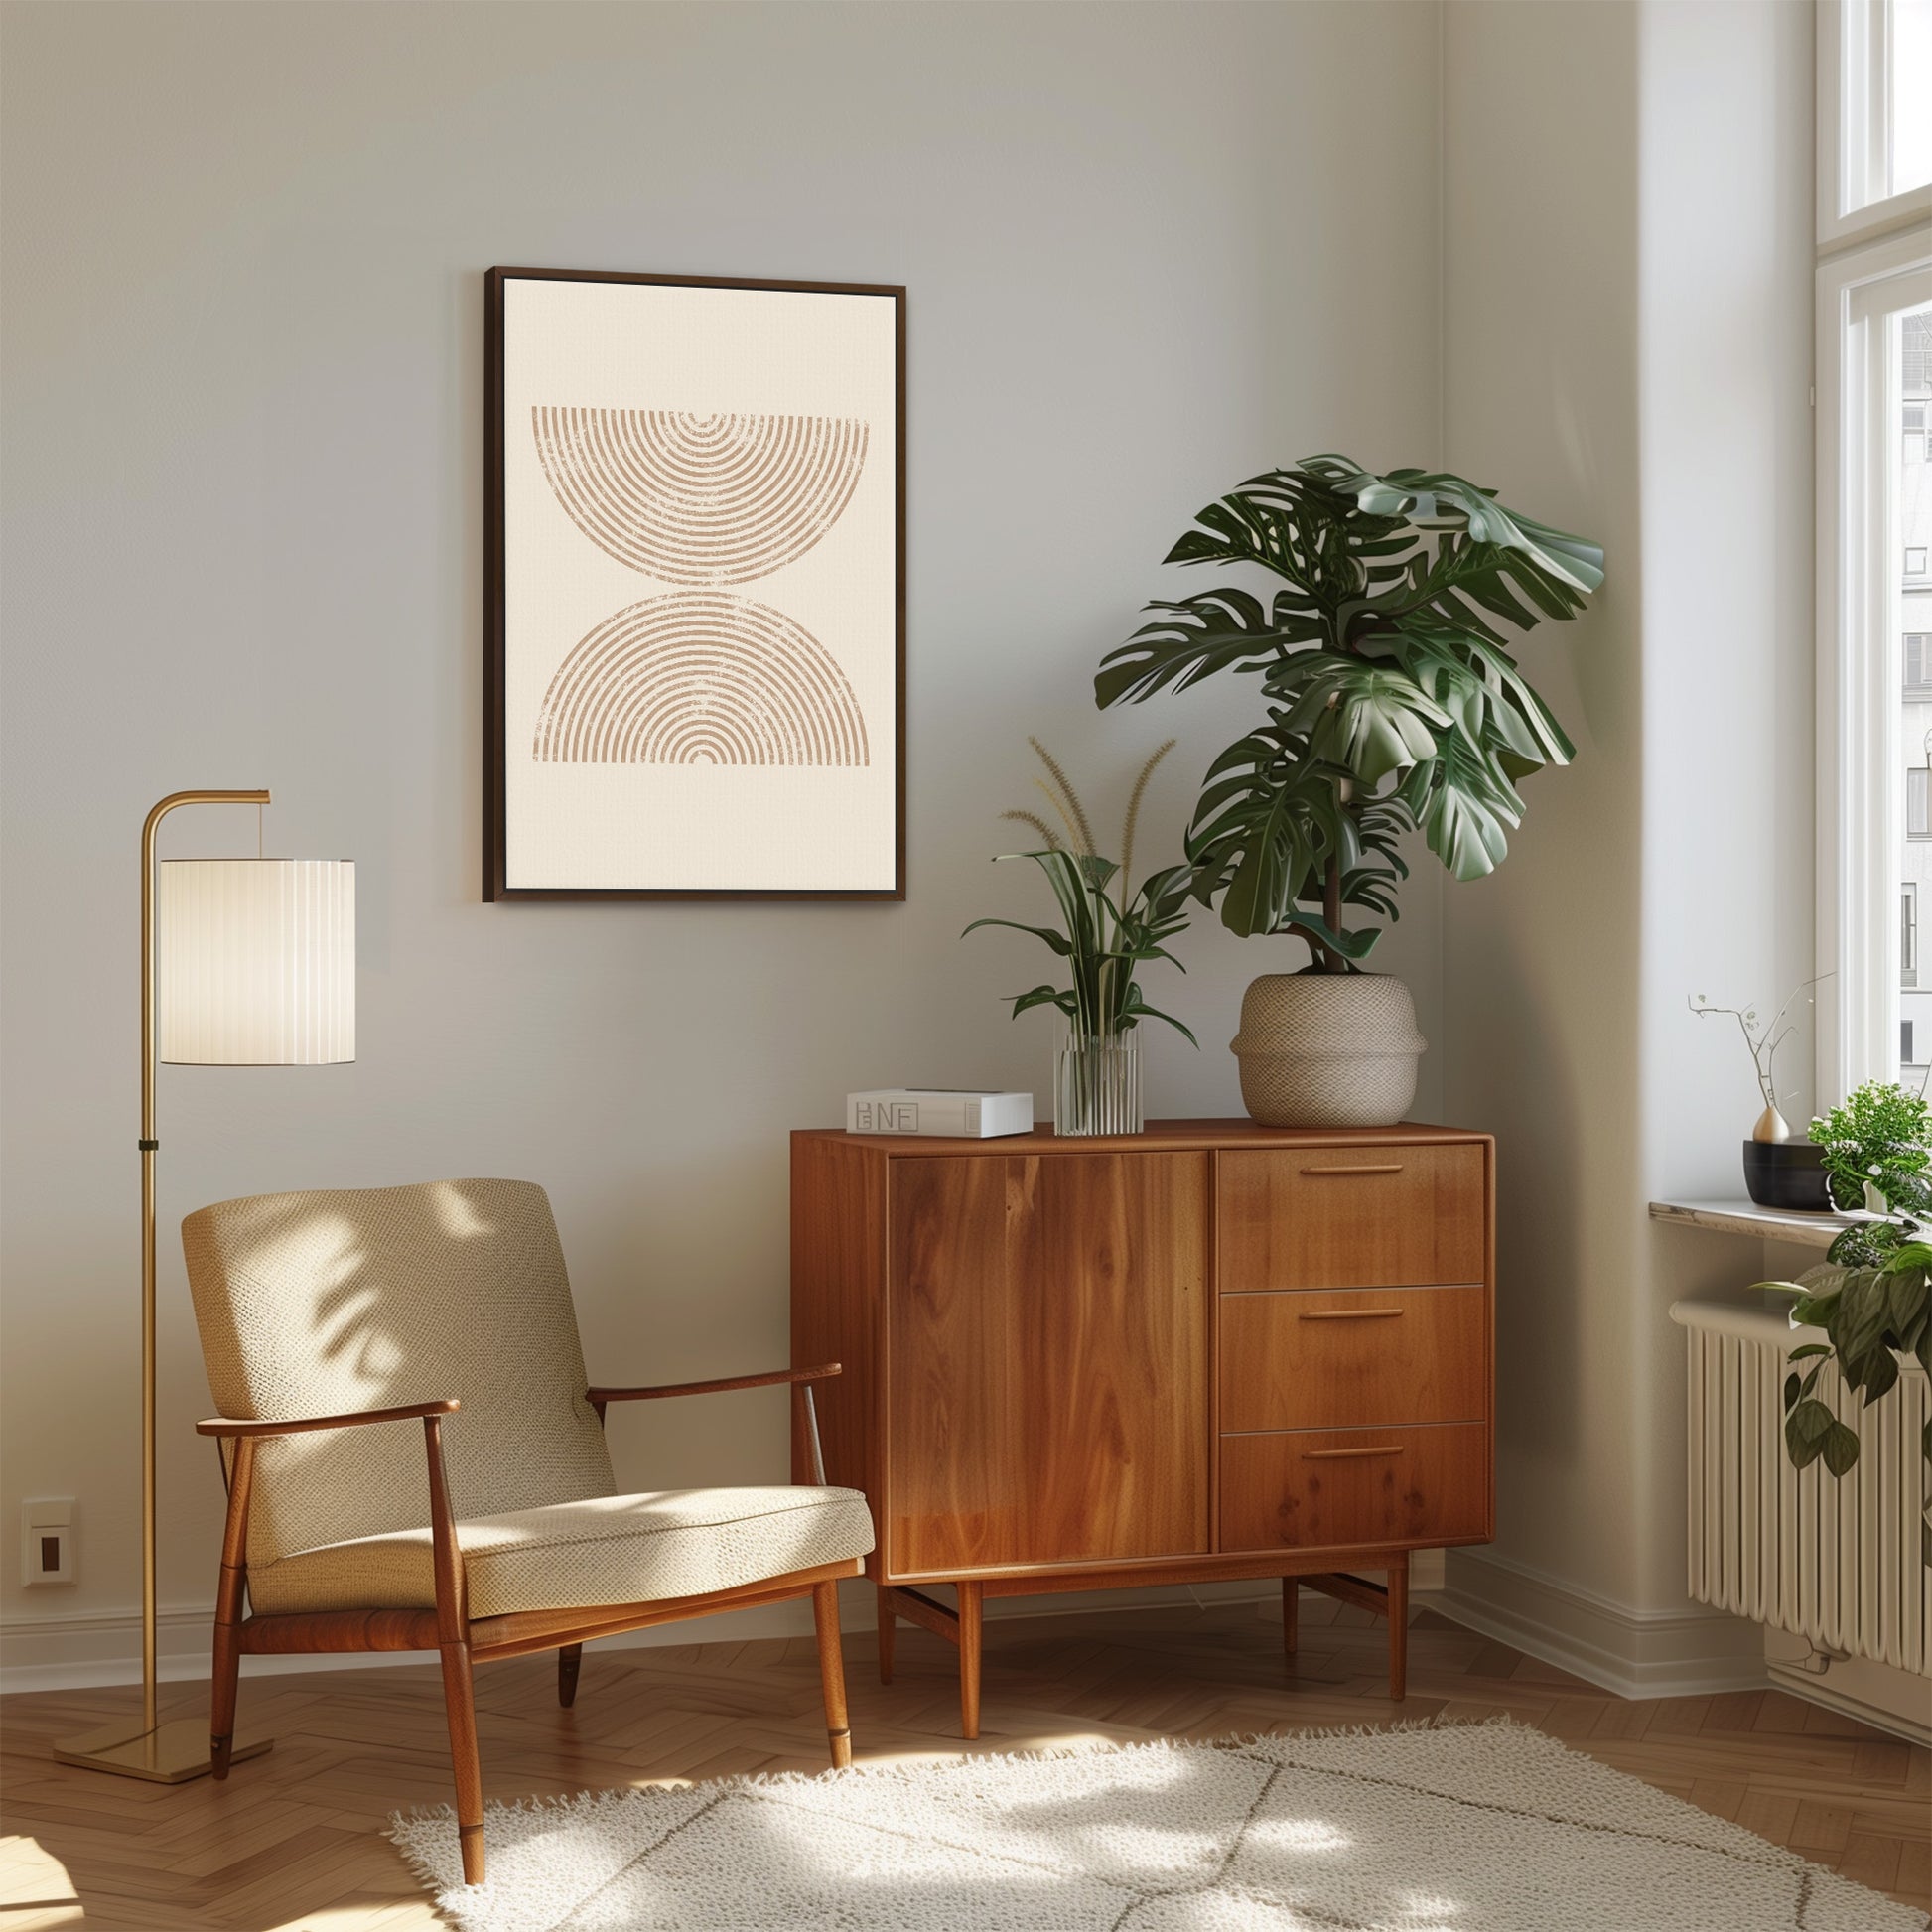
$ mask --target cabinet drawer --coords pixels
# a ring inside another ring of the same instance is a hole
[[[1485,1280],[1485,1154],[1481,1145],[1384,1146],[1359,1144],[1290,1151],[1231,1151],[1218,1157],[1219,1285],[1222,1292],[1470,1283]]]
[[[1225,1431],[1262,1431],[1483,1421],[1488,1413],[1486,1290],[1473,1287],[1227,1295],[1220,1303],[1220,1428]]]
[[[1288,1548],[1434,1545],[1483,1539],[1490,1534],[1488,1428],[1480,1423],[1433,1427],[1302,1432],[1223,1437],[1221,1445],[1220,1550],[1230,1553]]]

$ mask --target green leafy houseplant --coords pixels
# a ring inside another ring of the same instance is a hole
[[[1517,782],[1545,764],[1568,762],[1574,747],[1507,651],[1494,620],[1520,627],[1575,617],[1603,579],[1601,548],[1513,513],[1465,479],[1405,468],[1380,477],[1329,454],[1257,477],[1203,510],[1168,555],[1168,563],[1253,565],[1283,581],[1270,604],[1238,587],[1146,607],[1160,615],[1104,659],[1094,687],[1101,707],[1187,687],[1223,669],[1259,675],[1267,718],[1213,760],[1185,839],[1196,896],[1239,934],[1296,933],[1308,942],[1316,972],[1352,973],[1379,937],[1380,923],[1344,923],[1344,907],[1395,920],[1395,883],[1407,874],[1396,840],[1413,826],[1457,879],[1475,879],[1496,867],[1523,809]]]
[[[1039,867],[1054,896],[1062,922],[1058,928],[991,917],[972,920],[961,935],[984,926],[1003,926],[1033,934],[1067,965],[1071,985],[1042,984],[1012,998],[1014,1017],[1038,1006],[1052,1006],[1064,1015],[1076,1039],[1106,1039],[1130,1032],[1143,1020],[1162,1020],[1196,1044],[1193,1034],[1177,1019],[1147,1004],[1138,982],[1139,969],[1156,960],[1178,965],[1166,944],[1185,927],[1192,868],[1184,864],[1158,869],[1126,895],[1141,807],[1151,777],[1174,742],[1170,740],[1150,757],[1137,778],[1126,814],[1119,863],[1098,855],[1088,816],[1059,763],[1036,739],[1029,739],[1048,776],[1037,781],[1066,835],[1033,811],[1009,811],[1002,817],[1025,824],[1040,837],[1041,850],[1000,855],[996,863],[1027,859]]]
[[[1844,1476],[1859,1461],[1859,1437],[1814,1390],[1826,1366],[1835,1364],[1840,1381],[1867,1406],[1883,1398],[1898,1382],[1900,1354],[1914,1356],[1929,1375],[1932,1369],[1932,1245],[1923,1238],[1922,1224],[1932,1201],[1932,1105],[1896,1085],[1873,1081],[1859,1088],[1839,1107],[1811,1123],[1811,1139],[1821,1146],[1833,1201],[1843,1210],[1863,1206],[1868,1186],[1885,1202],[1884,1215],[1846,1228],[1833,1242],[1825,1263],[1794,1282],[1761,1284],[1795,1293],[1793,1324],[1821,1328],[1828,1339],[1795,1347],[1783,1390],[1785,1443],[1790,1460],[1798,1469],[1820,1459],[1834,1476]],[[1921,1491],[1921,1560],[1932,1567],[1932,1501]],[[1920,1446],[1932,1480],[1932,1422],[1927,1423]]]

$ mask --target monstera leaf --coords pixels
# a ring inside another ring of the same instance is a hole
[[[1449,474],[1408,469],[1377,476],[1343,456],[1325,455],[1256,477],[1203,510],[1168,555],[1170,563],[1255,566],[1286,584],[1269,602],[1238,586],[1148,607],[1155,619],[1103,659],[1094,686],[1102,707],[1185,689],[1220,670],[1259,673],[1271,722],[1233,744],[1209,768],[1187,840],[1198,897],[1219,899],[1223,921],[1238,932],[1299,932],[1326,970],[1348,970],[1372,945],[1375,932],[1339,926],[1337,904],[1395,917],[1396,839],[1415,828],[1456,878],[1477,878],[1500,863],[1524,809],[1515,782],[1575,755],[1563,728],[1508,654],[1504,629],[1575,617],[1604,578],[1601,547],[1506,508],[1491,491]]]
[[[1507,855],[1507,831],[1520,823],[1523,804],[1503,772],[1457,733],[1445,739],[1436,759],[1413,769],[1400,792],[1433,852],[1459,881],[1473,880],[1493,871]]]
[[[1153,602],[1147,608],[1164,614],[1108,657],[1095,685],[1101,707],[1123,700],[1138,701],[1168,687],[1180,690],[1219,670],[1256,671],[1279,660],[1287,650],[1321,639],[1323,632],[1303,600],[1286,591],[1278,594],[1269,610],[1250,593],[1228,588],[1174,603]]]
[[[1305,897],[1321,898],[1326,855],[1337,855],[1337,900],[1395,917],[1390,888],[1407,870],[1394,847],[1402,821],[1391,801],[1368,801],[1354,810],[1341,803],[1334,779],[1341,773],[1309,759],[1306,743],[1277,712],[1270,725],[1230,746],[1209,768],[1185,842],[1199,898],[1218,901],[1222,922],[1238,934],[1297,931],[1351,962],[1365,957],[1379,935],[1378,928],[1331,929],[1323,918],[1298,904]]]
[[[1370,661],[1323,656],[1286,717],[1287,728],[1308,734],[1310,756],[1344,768],[1368,785],[1431,759],[1437,751],[1437,729],[1450,727],[1451,719],[1402,670]]]
[[[1383,477],[1365,472],[1345,457],[1328,455],[1304,460],[1303,469],[1317,476],[1334,490],[1352,497],[1366,515],[1426,526],[1446,523],[1465,530],[1471,543],[1524,556],[1544,575],[1568,585],[1574,593],[1593,593],[1603,582],[1603,553],[1600,546],[1509,511],[1494,499],[1496,494],[1449,474],[1400,470]]]

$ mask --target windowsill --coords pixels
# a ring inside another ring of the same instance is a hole
[[[1828,1248],[1837,1235],[1863,1217],[1828,1212],[1803,1212],[1762,1207],[1746,1198],[1649,1202],[1649,1217],[1661,1223],[1773,1240],[1821,1249]]]

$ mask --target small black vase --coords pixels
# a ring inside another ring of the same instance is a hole
[[[1788,1210],[1824,1212],[1831,1208],[1822,1148],[1808,1141],[1760,1142],[1747,1139],[1743,1142],[1743,1173],[1750,1200],[1761,1206]]]

